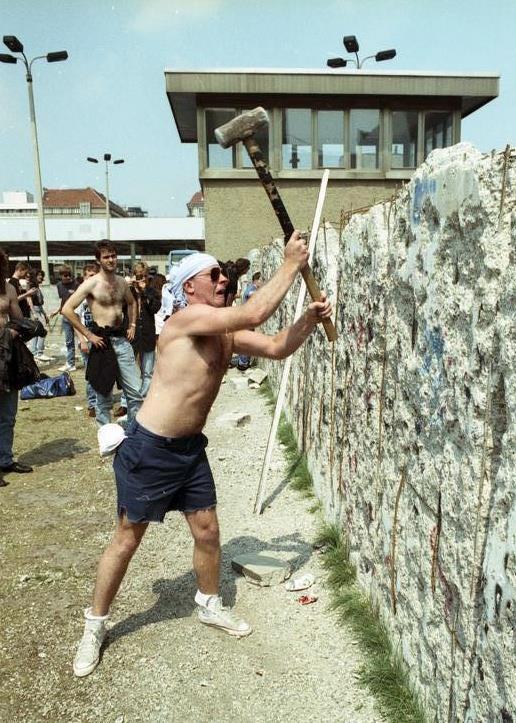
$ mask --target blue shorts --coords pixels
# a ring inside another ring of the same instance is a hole
[[[205,450],[208,440],[204,434],[178,438],[169,438],[154,434],[133,420],[127,428],[127,439],[118,447],[113,463],[117,487],[117,507],[119,516],[125,512],[129,521],[135,523],[152,522],[162,522],[167,512],[173,510],[188,512],[216,507],[216,494],[214,481]]]

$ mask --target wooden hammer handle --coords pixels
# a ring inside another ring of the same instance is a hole
[[[295,230],[290,218],[271,175],[264,160],[261,150],[254,137],[255,136],[251,136],[244,139],[243,142],[248,152],[249,156],[267,194],[275,212],[284,234],[286,244],[290,237]],[[321,292],[317,282],[309,265],[300,270],[311,298],[315,301],[321,300]],[[328,340],[332,342],[336,340],[337,336],[336,329],[331,319],[324,319],[322,323],[324,327]]]

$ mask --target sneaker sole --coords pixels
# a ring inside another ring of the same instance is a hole
[[[92,673],[98,665],[100,661],[100,657],[98,658],[94,664],[92,664],[86,668],[81,669],[77,670],[74,665],[73,669],[73,672],[76,677],[84,677]]]
[[[221,625],[205,621],[199,618],[200,622],[205,625],[219,629],[235,637],[245,637],[249,635],[254,631],[251,627],[246,631],[238,631],[225,627]]]

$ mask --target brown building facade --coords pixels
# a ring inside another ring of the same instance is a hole
[[[338,225],[342,213],[369,205],[393,195],[432,150],[460,142],[461,120],[498,95],[498,77],[494,75],[462,75],[412,72],[392,73],[357,70],[265,70],[166,71],[167,93],[181,141],[198,144],[199,176],[204,196],[207,250],[220,258],[236,257],[281,235],[279,224],[242,144],[223,150],[215,140],[215,129],[243,111],[261,105],[268,111],[269,125],[258,132],[257,137],[294,225],[300,228],[308,228],[312,220],[320,181],[324,168],[330,168],[330,179],[324,211],[324,217]]]

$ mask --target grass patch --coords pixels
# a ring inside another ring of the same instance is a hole
[[[358,675],[359,682],[375,696],[381,713],[390,720],[400,723],[425,723],[426,718],[421,704],[412,690],[406,667],[394,650],[386,629],[379,616],[378,611],[356,584],[356,571],[349,558],[349,546],[336,525],[323,524],[315,544],[324,547],[323,564],[328,576],[328,583],[332,593],[332,607],[341,623],[351,627],[365,654],[365,661]]]
[[[359,683],[375,696],[379,711],[386,718],[394,723],[426,723],[426,718],[421,705],[411,687],[406,667],[394,650],[386,629],[379,616],[378,611],[356,583],[356,570],[350,560],[349,544],[337,526],[323,523],[315,541],[316,547],[324,547],[323,566],[327,574],[327,583],[331,591],[331,606],[342,624],[350,626],[364,653],[365,661],[358,674]],[[277,437],[284,446],[289,468],[287,476],[289,483],[305,497],[314,497],[312,480],[305,455],[299,452],[292,427],[282,413],[279,425]],[[266,399],[269,406],[275,406],[275,400],[270,385],[266,382],[260,386],[260,392]],[[317,500],[310,506],[310,513],[322,511],[322,504]]]

